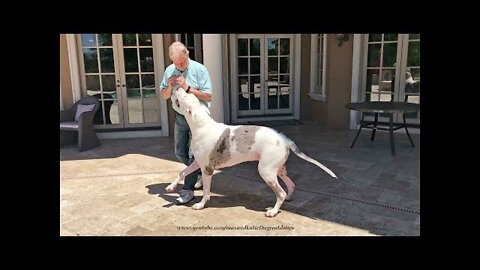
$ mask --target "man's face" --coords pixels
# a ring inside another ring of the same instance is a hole
[[[182,72],[187,68],[188,64],[188,58],[187,58],[183,56],[180,56],[173,60],[173,64],[174,64],[176,68]]]

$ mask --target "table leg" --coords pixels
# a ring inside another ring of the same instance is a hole
[[[377,129],[378,117],[378,113],[375,113],[374,122],[374,124],[371,136],[371,141],[374,141],[375,134]]]
[[[354,140],[352,143],[350,148],[354,148],[353,147],[360,133],[363,126],[364,118],[364,114],[362,111],[362,117],[360,122],[360,126],[359,130],[358,130]]]
[[[390,113],[389,116],[389,129],[390,137],[391,149],[392,155],[396,156],[395,152],[394,139],[393,121],[393,113]]]
[[[407,127],[405,114],[403,112],[403,117],[404,127],[406,131],[408,137],[410,141],[413,148],[415,147],[412,139],[408,131]]]

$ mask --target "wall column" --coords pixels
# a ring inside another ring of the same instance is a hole
[[[209,73],[211,79],[213,91],[213,96],[210,109],[211,115],[215,121],[219,122],[224,123],[223,93],[223,83],[222,60],[222,43],[220,34],[203,34],[203,61]]]

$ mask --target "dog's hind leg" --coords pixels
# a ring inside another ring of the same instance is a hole
[[[210,191],[212,176],[212,174],[208,174],[208,172],[206,171],[202,171],[203,185],[203,196],[201,201],[193,205],[192,208],[195,210],[199,210],[204,208],[206,203],[210,200]]]
[[[176,188],[177,184],[182,180],[184,180],[186,176],[195,171],[199,168],[199,164],[195,161],[194,161],[186,168],[179,173],[174,181],[164,189],[167,192],[173,192]]]
[[[278,171],[278,175],[286,185],[287,186],[288,194],[286,200],[286,201],[290,201],[292,197],[295,190],[295,185],[292,180],[288,177],[285,164],[283,164]]]
[[[264,214],[268,217],[272,217],[276,216],[280,208],[287,196],[286,192],[283,189],[279,184],[277,178],[277,167],[272,167],[272,165],[267,163],[267,161],[261,159],[259,162],[258,169],[261,176],[267,184],[274,192],[276,196],[276,202],[273,208],[269,210]]]

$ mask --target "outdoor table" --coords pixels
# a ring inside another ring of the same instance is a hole
[[[390,135],[391,153],[395,155],[395,151],[393,131],[404,128],[413,148],[414,146],[413,141],[408,131],[405,117],[405,113],[417,112],[420,108],[420,105],[415,103],[399,102],[388,102],[375,101],[371,102],[349,103],[345,105],[348,109],[362,112],[362,115],[360,123],[360,127],[351,146],[352,149],[363,127],[366,128],[372,129],[371,140],[372,142],[374,139],[376,130],[388,130]],[[379,113],[384,113],[389,115],[389,123],[388,128],[378,127],[378,117]],[[393,113],[402,113],[403,119],[403,123],[393,123]],[[374,121],[368,121],[364,120],[365,113],[374,113]]]

